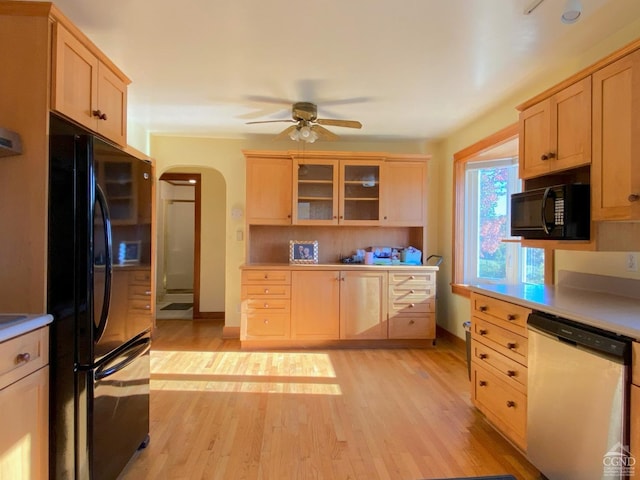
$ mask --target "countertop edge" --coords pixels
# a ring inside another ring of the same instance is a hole
[[[28,316],[24,320],[4,326],[0,326],[0,342],[7,341],[24,334],[50,324],[53,320],[53,316],[49,314],[20,314]]]
[[[627,313],[620,314],[617,310],[618,306],[623,304],[627,310],[631,308],[638,308],[637,312],[640,312],[640,301],[631,298],[608,295],[599,292],[554,286],[529,286],[529,292],[535,292],[536,301],[527,295],[527,287],[520,285],[507,286],[501,285],[469,285],[471,291],[489,296],[536,310],[544,312],[608,331],[640,341],[640,313],[638,313],[638,326],[629,324],[633,321]],[[607,318],[593,309],[593,305],[589,303],[597,299],[599,310],[606,311]]]
[[[244,264],[240,266],[240,270],[365,270],[415,270],[438,271],[440,267],[424,265],[396,264],[378,264],[374,265],[356,264],[344,264],[340,263],[330,264],[292,264],[256,263],[254,264]]]

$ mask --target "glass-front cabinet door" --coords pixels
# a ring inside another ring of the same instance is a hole
[[[341,200],[339,214],[339,224],[363,224],[378,225],[380,221],[380,191],[382,162],[365,162],[344,160],[340,162],[341,168],[341,176],[340,180],[341,190]]]
[[[300,159],[295,162],[293,171],[294,201],[294,224],[301,224],[326,225],[338,223],[338,162],[331,160],[313,160],[307,161]]]

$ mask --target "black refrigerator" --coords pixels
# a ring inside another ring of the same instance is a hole
[[[54,316],[50,331],[50,479],[115,479],[136,451],[149,441],[149,394],[151,327],[151,164],[134,157],[88,132],[52,114],[50,120],[49,194],[47,311]]]

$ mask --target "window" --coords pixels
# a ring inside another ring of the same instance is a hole
[[[510,224],[510,194],[521,191],[521,182],[518,178],[518,157],[471,162],[465,164],[465,212],[464,273],[465,283],[544,283],[544,250],[521,248],[519,243],[502,241],[509,238]]]
[[[521,190],[521,183],[518,177],[518,127],[514,124],[454,155],[454,243],[452,291],[468,296],[469,290],[464,285],[482,283],[550,283],[552,253],[545,255],[545,249],[521,247],[518,241],[509,241],[510,195]]]

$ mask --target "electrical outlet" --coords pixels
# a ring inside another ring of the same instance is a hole
[[[638,259],[636,253],[628,253],[626,257],[626,270],[632,272],[637,272],[638,270]]]

